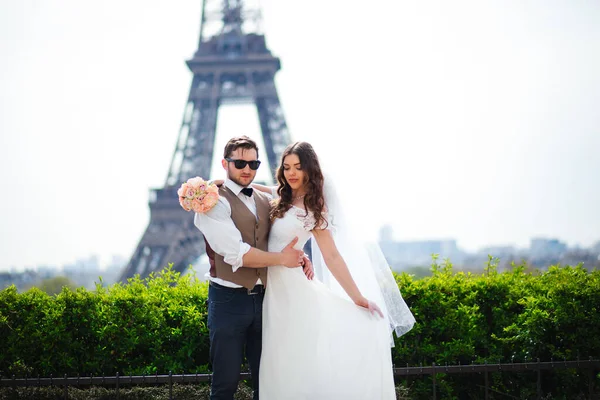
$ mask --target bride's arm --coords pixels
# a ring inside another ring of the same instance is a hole
[[[251,186],[255,189],[268,194],[273,195],[273,193],[276,193],[277,186],[267,186],[255,183],[253,183],[249,186]],[[222,179],[214,179],[216,180],[211,180],[210,183],[213,183],[219,187],[223,185],[225,181]]]
[[[324,229],[313,229],[313,234],[327,267],[338,282],[354,303],[359,306],[367,308],[373,312],[377,312],[381,315],[383,314],[375,304],[370,302],[362,295],[350,273],[344,260],[337,248],[334,241],[330,230]]]
[[[268,194],[272,195],[275,191],[277,187],[275,186],[267,186],[255,183],[252,183],[251,186],[255,189]]]

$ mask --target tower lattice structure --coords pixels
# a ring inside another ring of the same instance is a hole
[[[273,173],[283,150],[291,141],[274,80],[275,73],[280,69],[280,60],[271,54],[260,26],[262,18],[259,8],[245,8],[243,0],[203,0],[200,32],[197,52],[186,62],[193,75],[188,97],[177,141],[164,186],[149,192],[150,221],[127,265],[120,276],[122,281],[137,274],[144,277],[172,263],[174,270],[182,272],[206,252],[201,232],[193,225],[193,215],[183,210],[179,204],[176,191],[181,183],[194,176],[210,177],[213,157],[218,109],[224,103],[255,103],[268,162]]]

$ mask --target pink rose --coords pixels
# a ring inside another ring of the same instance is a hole
[[[191,211],[192,207],[192,205],[191,200],[186,198],[180,197],[180,199],[179,200],[180,204],[185,211]]]
[[[195,188],[189,186],[185,192],[185,197],[192,199],[192,198],[196,197],[197,192]]]
[[[196,199],[191,200],[192,207],[194,210],[198,210],[201,209],[202,205],[202,204],[201,200],[196,198]],[[197,212],[199,211],[195,211]]]
[[[219,197],[220,196],[216,193],[207,193],[207,194],[204,200],[204,203],[211,208],[215,206],[217,204]]]
[[[215,185],[211,185],[205,190],[209,193],[213,193],[218,195],[218,190],[219,190],[217,186]]]
[[[187,190],[189,186],[187,183],[183,183],[180,188],[179,188],[177,192],[178,196],[183,197]]]
[[[203,184],[204,184],[204,180],[201,178],[197,176],[196,177],[188,179],[187,183],[196,188]]]

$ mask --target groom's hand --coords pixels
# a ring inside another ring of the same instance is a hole
[[[281,251],[282,257],[282,262],[281,264],[287,267],[292,268],[298,267],[302,264],[304,254],[302,250],[297,250],[292,247],[298,242],[298,237],[296,237]]]
[[[303,254],[303,270],[307,278],[307,279],[312,280],[314,277],[314,269],[312,264],[310,260],[306,254]]]

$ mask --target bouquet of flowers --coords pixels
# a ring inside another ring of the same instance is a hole
[[[196,177],[188,179],[187,182],[183,183],[177,192],[179,197],[180,204],[185,211],[193,211],[197,213],[206,213],[216,205],[219,198],[218,187],[205,181],[200,177],[196,176]]]

